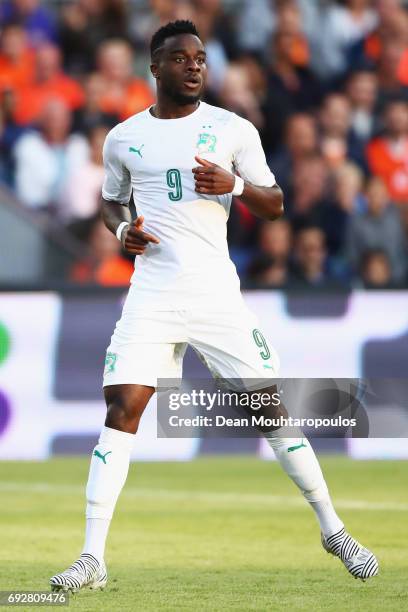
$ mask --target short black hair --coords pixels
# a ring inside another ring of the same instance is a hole
[[[187,34],[191,34],[199,37],[199,33],[194,23],[188,20],[179,20],[172,22],[170,22],[156,31],[152,37],[150,45],[151,58],[161,46],[167,38],[178,35]]]

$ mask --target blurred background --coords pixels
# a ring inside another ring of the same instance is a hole
[[[248,118],[258,127],[270,167],[285,192],[286,216],[274,223],[257,220],[236,197],[229,222],[230,254],[237,267],[248,302],[282,357],[282,376],[316,377],[407,376],[408,352],[408,1],[394,0],[4,0],[0,3],[0,442],[0,458],[43,459],[54,454],[89,453],[102,424],[101,378],[104,356],[134,265],[100,220],[98,208],[103,176],[101,149],[110,127],[154,103],[154,83],[149,74],[149,41],[156,28],[174,19],[193,19],[208,51],[209,79],[206,100]],[[156,440],[154,404],[145,419],[134,457],[150,459],[187,459],[201,453],[238,451],[267,454],[259,441]],[[320,450],[346,452],[354,456],[408,456],[408,449],[397,441],[317,441]],[[185,374],[194,376],[201,367],[190,352],[186,357]]]

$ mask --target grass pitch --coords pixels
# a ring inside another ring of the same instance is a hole
[[[322,463],[337,509],[352,534],[378,554],[381,575],[365,583],[353,579],[338,560],[325,553],[320,545],[318,525],[311,511],[278,464],[240,457],[201,459],[188,463],[146,463],[132,464],[126,486],[119,501],[109,537],[106,558],[109,575],[108,587],[102,592],[83,591],[72,597],[68,609],[94,611],[237,611],[258,610],[392,611],[408,609],[407,583],[408,569],[408,512],[407,462],[359,462],[343,458],[326,458]],[[48,576],[67,567],[80,553],[83,538],[84,486],[87,477],[88,459],[64,459],[40,463],[0,463],[0,590],[48,590]],[[22,607],[13,609],[34,610],[38,608]]]

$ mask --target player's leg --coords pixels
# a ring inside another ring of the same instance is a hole
[[[190,344],[202,355],[211,371],[224,379],[238,379],[259,382],[258,389],[265,389],[269,379],[271,383],[278,375],[279,361],[275,352],[259,328],[257,318],[245,308],[234,313],[206,314],[206,318],[197,316],[192,320]],[[323,546],[330,552],[340,557],[350,573],[356,577],[364,579],[377,574],[378,566],[375,556],[360,545],[347,533],[333,506],[323,474],[313,449],[300,430],[296,431],[291,427],[290,433],[281,429],[268,432],[263,432],[276,457],[283,469],[297,486],[315,513],[321,529]],[[283,407],[271,405],[271,416],[275,418],[281,414]],[[273,384],[270,389],[271,395],[277,390]]]
[[[177,312],[129,311],[125,308],[116,328],[106,354],[104,377],[104,385],[107,408],[106,421],[98,442],[92,453],[90,470],[86,492],[87,498],[86,517],[87,521],[85,543],[81,557],[67,570],[51,578],[51,587],[77,590],[85,586],[101,587],[106,581],[106,571],[103,559],[105,543],[114,507],[127,476],[131,450],[141,416],[156,387],[158,378],[175,379],[181,378],[182,363],[185,347],[184,320],[182,314]]]
[[[113,385],[103,388],[107,407],[107,414],[105,424],[100,435],[99,440],[92,453],[90,469],[86,492],[87,501],[86,516],[87,521],[85,542],[83,553],[89,553],[101,561],[104,557],[105,543],[110,523],[117,500],[126,480],[129,467],[130,455],[141,417],[155,389],[149,386],[125,384],[127,385]]]
[[[132,447],[141,417],[151,397],[155,391],[154,387],[140,385],[124,384],[107,386],[104,391],[107,408],[106,420],[97,444],[93,450],[86,492],[87,499],[85,544],[82,553],[77,561],[65,571],[52,577],[50,583],[53,590],[67,590],[76,591],[85,587],[94,588],[103,588],[108,580],[104,558],[104,550],[110,524],[116,503],[127,477]]]
[[[320,526],[322,544],[326,551],[340,558],[352,576],[364,580],[378,574],[378,563],[374,554],[360,544],[346,532],[343,522],[338,516],[333,505],[329,491],[319,463],[310,443],[299,430],[295,439],[293,435],[297,433],[290,429],[290,438],[283,428],[263,433],[283,469],[297,486],[315,514]]]

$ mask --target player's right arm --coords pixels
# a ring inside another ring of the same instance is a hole
[[[102,190],[101,208],[103,221],[108,229],[116,235],[119,225],[125,222],[129,224],[123,228],[121,235],[121,242],[126,251],[136,255],[142,254],[149,242],[160,243],[156,237],[143,231],[143,217],[138,217],[132,222],[129,207],[129,202],[131,194],[131,179],[129,171],[120,159],[117,138],[117,128],[113,128],[109,133],[105,141],[103,151],[103,158],[105,170],[105,178]]]

